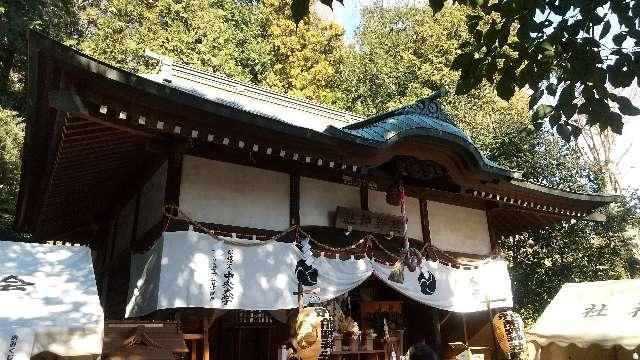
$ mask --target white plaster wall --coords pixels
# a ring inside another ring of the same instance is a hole
[[[136,239],[142,235],[152,227],[162,220],[166,185],[167,163],[165,162],[152,176],[142,188],[140,195],[140,201],[138,217],[138,223],[136,231]]]
[[[408,234],[410,238],[413,238],[421,241],[423,239],[422,234],[422,230],[419,199],[408,197],[406,199],[406,207],[408,222]],[[382,213],[398,216],[400,216],[400,206],[393,206],[387,203],[385,199],[385,193],[380,191],[375,191],[369,190],[369,210],[373,212]]]
[[[335,226],[335,211],[338,206],[356,208],[360,209],[360,189],[356,187],[309,178],[301,177],[300,182],[300,219],[301,225]]]
[[[440,249],[445,250],[471,254],[486,255],[490,253],[491,249],[486,212],[482,210],[468,208],[431,201],[427,201],[428,208],[429,224],[431,240],[433,245]]]
[[[185,156],[183,160],[183,167],[180,191],[180,207],[196,221],[275,230],[286,230],[289,226],[289,174],[282,173],[190,156]]]
[[[301,225],[335,226],[335,211],[338,206],[360,209],[360,191],[358,187],[303,177],[300,179],[300,211]],[[409,236],[422,241],[422,233],[419,203],[418,199],[408,197],[407,208],[409,220]],[[386,203],[384,192],[369,190],[369,211],[400,216],[400,207],[392,206]]]

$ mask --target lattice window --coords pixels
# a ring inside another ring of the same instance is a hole
[[[234,321],[237,325],[260,325],[273,324],[274,320],[267,311],[240,310],[236,312],[235,316]]]

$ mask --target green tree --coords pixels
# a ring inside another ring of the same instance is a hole
[[[23,112],[24,100],[22,93],[25,82],[27,38],[27,33],[30,28],[44,33],[58,40],[71,42],[81,36],[83,28],[79,16],[81,10],[86,5],[79,0],[0,0],[0,105]]]
[[[24,90],[26,81],[27,47],[27,34],[30,28],[42,32],[58,40],[74,43],[80,38],[85,26],[78,15],[89,1],[71,0],[1,0],[0,5],[0,239],[17,238],[12,228],[19,183],[22,145],[24,133],[23,116],[25,104]]]
[[[628,88],[634,81],[640,86],[640,0],[558,1],[468,0],[453,0],[453,2],[475,9],[482,13],[469,13],[466,18],[466,29],[470,39],[460,45],[464,51],[449,64],[453,69],[462,70],[455,94],[466,94],[483,85],[483,80],[495,85],[499,96],[506,100],[511,99],[519,89],[528,88],[534,92],[529,105],[532,110],[532,123],[535,128],[541,129],[544,119],[566,141],[580,136],[581,126],[575,115],[587,115],[587,126],[597,125],[620,134],[623,124],[622,115],[640,115],[640,111],[625,95],[618,95],[611,89]],[[309,0],[291,0],[292,17],[298,23],[309,13]],[[435,13],[445,9],[445,0],[429,0],[429,4]],[[319,0],[324,4],[331,6],[331,0]],[[487,25],[482,23],[487,17],[491,19]]]
[[[372,115],[388,111],[429,95],[441,87],[454,88],[460,73],[450,69],[448,65],[459,53],[461,44],[469,40],[465,19],[473,10],[457,5],[448,6],[435,16],[428,10],[418,7],[385,7],[374,5],[363,9],[361,25],[347,53],[347,60],[341,70],[339,84],[341,95],[337,105],[361,114]],[[458,124],[490,158],[508,165],[534,140],[533,135],[522,130],[528,126],[527,113],[527,95],[521,91],[508,102],[499,98],[492,84],[486,82],[466,95],[449,95],[443,99],[444,106]]]
[[[13,219],[19,186],[22,144],[24,133],[24,128],[23,121],[15,111],[0,108],[0,239],[14,238],[13,230],[12,232]]]
[[[334,104],[337,100],[337,70],[344,61],[343,29],[334,23],[325,23],[315,14],[297,25],[291,20],[288,1],[278,0],[263,0],[259,8],[260,23],[259,27],[266,36],[263,40],[270,45],[271,65],[265,76],[258,83],[272,89],[289,95],[308,99],[327,104]]]
[[[135,72],[150,72],[154,70],[154,62],[144,56],[144,50],[148,48],[178,61],[207,71],[220,73],[242,80],[265,86],[286,94],[327,102],[332,102],[331,90],[335,87],[335,65],[340,62],[343,30],[334,25],[323,23],[317,16],[311,16],[297,27],[290,19],[288,3],[282,0],[266,0],[254,3],[229,0],[187,0],[183,1],[163,0],[152,2],[141,0],[108,0],[100,3],[90,15],[95,19],[90,21],[94,25],[87,38],[80,46],[83,50],[105,61]]]

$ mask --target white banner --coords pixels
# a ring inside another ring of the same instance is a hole
[[[46,351],[65,356],[100,354],[102,350],[103,314],[98,297],[90,250],[84,247],[58,246],[0,241],[0,360],[26,360],[39,353]]]
[[[436,262],[424,261],[420,269],[412,273],[405,269],[405,280],[403,285],[386,280],[391,268],[367,258],[342,260],[325,257],[305,257],[293,244],[274,242],[258,246],[247,246],[227,244],[206,234],[190,231],[166,233],[147,254],[132,256],[129,303],[127,307],[127,316],[141,316],[158,309],[186,307],[201,307],[225,309],[271,310],[297,308],[297,289],[299,280],[303,285],[318,287],[320,291],[315,301],[327,301],[356,287],[374,273],[390,286],[412,299],[437,308],[460,312],[468,312],[486,310],[486,299],[490,298],[492,307],[512,307],[512,300],[510,282],[505,261],[490,261],[473,270],[456,269]]]

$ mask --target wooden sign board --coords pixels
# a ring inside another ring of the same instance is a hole
[[[388,234],[392,232],[397,236],[402,236],[404,231],[403,220],[401,216],[397,216],[372,212],[353,208],[337,207],[336,216],[335,227],[342,229],[349,229],[350,226],[353,230],[373,233]]]

